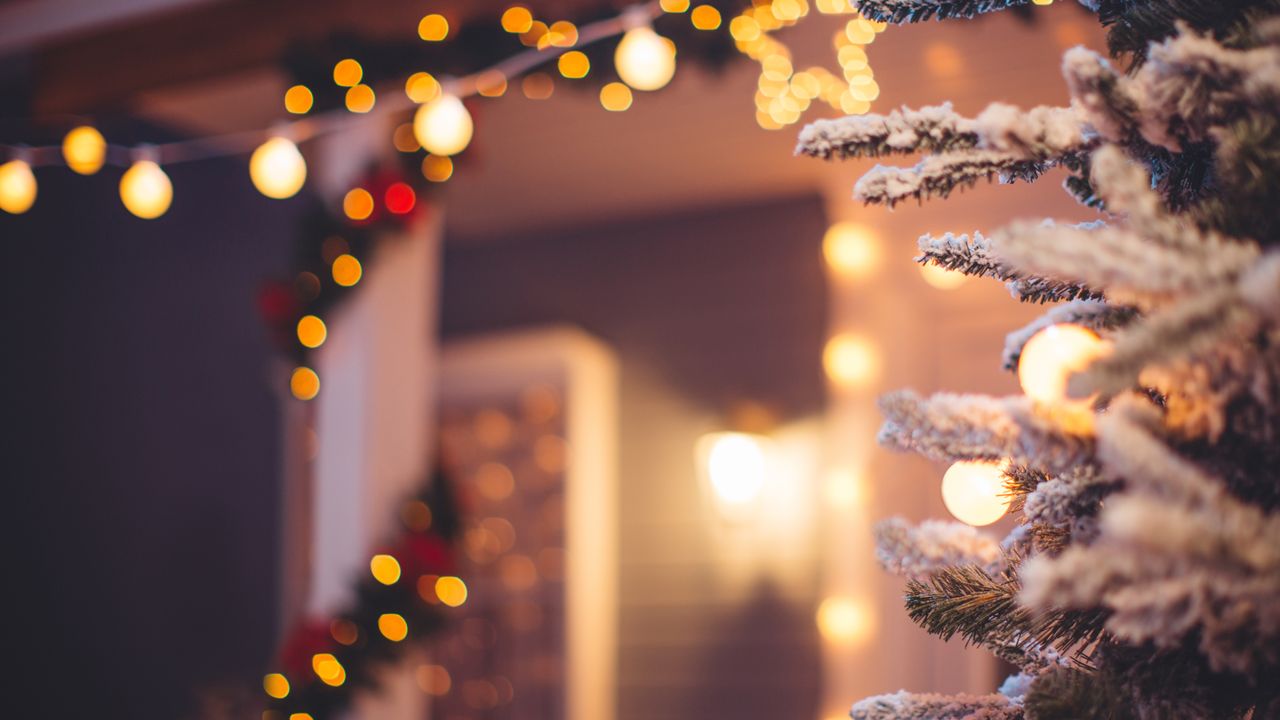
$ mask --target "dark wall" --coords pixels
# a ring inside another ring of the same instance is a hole
[[[808,196],[707,209],[653,218],[636,218],[598,227],[531,234],[510,242],[453,241],[446,246],[442,329],[447,337],[543,323],[564,322],[578,325],[619,349],[624,365],[640,365],[656,373],[694,402],[719,411],[742,399],[771,403],[784,417],[814,413],[825,400],[819,353],[826,332],[826,295],[820,250],[826,220],[820,198]]]
[[[179,718],[190,712],[196,687],[236,678],[255,684],[275,640],[279,520],[279,434],[268,340],[255,306],[260,282],[285,272],[301,198],[281,203],[258,196],[248,181],[245,158],[167,167],[176,189],[172,209],[158,221],[143,221],[128,215],[117,198],[118,167],[85,179],[64,168],[38,169],[39,195],[35,207],[23,216],[0,215],[0,303],[4,318],[0,355],[3,429],[7,567],[6,594],[18,600],[19,609],[6,617],[7,690],[0,714],[7,717]]]

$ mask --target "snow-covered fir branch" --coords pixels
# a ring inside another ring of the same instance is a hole
[[[971,238],[968,234],[955,235],[948,232],[941,236],[925,235],[919,238],[918,244],[921,254],[914,259],[923,264],[932,264],[971,276],[987,276],[1006,282],[1013,296],[1025,302],[1041,303],[1083,299],[1100,299],[1102,294],[1077,283],[1059,281],[1051,278],[1029,276],[1015,271],[1001,263],[991,250],[990,243],[981,233],[975,232]]]
[[[1043,329],[1051,325],[1068,323],[1082,326],[1101,333],[1125,326],[1137,317],[1137,311],[1133,308],[1125,306],[1118,306],[1095,300],[1077,300],[1051,307],[1046,313],[1027,325],[1007,335],[1002,356],[1002,367],[1006,370],[1015,370],[1023,348],[1030,338]]]
[[[1023,720],[1022,706],[1004,695],[996,694],[979,696],[971,695],[956,695],[950,696],[931,693],[910,693],[904,690],[896,693],[870,697],[853,705],[850,714],[851,720]]]
[[[875,531],[877,557],[883,567],[890,572],[909,579],[926,579],[942,568],[962,564],[971,564],[986,568],[991,572],[1002,570],[1002,555],[1000,543],[971,526],[956,522],[928,520],[914,526],[902,518],[891,518],[876,524]]]
[[[1015,154],[1027,159],[1060,161],[1087,151],[1096,145],[1096,135],[1087,129],[1077,109],[1046,106],[1038,106],[1026,112],[1006,103],[993,103],[978,115],[972,123],[982,148]]]
[[[1121,77],[1104,57],[1083,47],[1076,47],[1064,53],[1062,71],[1074,103],[1090,126],[1110,142],[1123,142],[1132,135],[1136,126],[1137,104],[1121,83]]]
[[[982,14],[1003,10],[1028,4],[1031,0],[851,0],[863,17],[873,20],[898,24],[926,21],[930,19],[969,18]]]
[[[1052,163],[1024,159],[1016,154],[991,150],[973,149],[928,156],[911,168],[878,165],[857,181],[854,190],[854,198],[867,204],[884,204],[891,207],[906,199],[924,200],[936,197],[945,197],[955,190],[973,186],[980,181],[998,179],[1003,183],[1034,180],[1050,168]]]
[[[1091,425],[1088,420],[1069,415],[1057,416],[1034,411],[1030,400],[1023,396],[1000,398],[972,395],[936,394],[924,399],[913,391],[905,390],[884,395],[879,402],[885,421],[878,435],[880,444],[895,450],[915,452],[939,461],[986,459],[1009,459],[1016,463],[1035,466],[1054,472],[1063,471],[1089,458],[1092,450]]]
[[[800,133],[796,153],[824,159],[869,157],[920,152],[943,152],[976,147],[978,143],[975,121],[956,114],[949,103],[915,109],[904,107],[884,115],[858,115],[835,119],[820,119],[804,127]]]

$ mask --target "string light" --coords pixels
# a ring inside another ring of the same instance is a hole
[[[37,194],[37,183],[29,164],[21,159],[14,159],[0,166],[0,209],[11,214],[21,214],[27,212],[34,204]]]
[[[834,385],[844,388],[861,388],[870,384],[879,376],[880,364],[879,355],[871,341],[855,333],[843,333],[830,338],[823,352],[823,365],[828,377]]]
[[[629,109],[633,101],[632,92],[628,86],[619,82],[611,82],[602,87],[600,94],[601,105],[607,110],[614,112],[621,112]]]
[[[579,51],[570,51],[560,56],[557,62],[557,66],[559,71],[564,77],[572,79],[579,79],[584,77],[589,73],[590,67],[590,62],[587,56],[583,53]]]
[[[445,182],[452,176],[454,169],[452,159],[446,156],[428,155],[424,157],[422,164],[422,173],[427,180],[433,182]]]
[[[379,616],[378,621],[378,627],[381,634],[386,638],[394,642],[404,641],[408,634],[408,628],[407,623],[403,616],[395,613],[387,613]]]
[[[288,696],[290,689],[290,685],[287,679],[283,674],[277,673],[271,673],[264,676],[263,685],[265,693],[274,699],[282,699]]]
[[[380,584],[391,586],[401,578],[401,566],[394,556],[386,554],[377,554],[372,557],[370,563],[371,574]]]
[[[297,146],[285,137],[274,137],[257,148],[251,156],[249,166],[250,177],[255,187],[265,196],[276,199],[284,199],[296,195],[304,185],[307,174],[306,163]]]
[[[528,8],[521,6],[512,6],[505,11],[501,18],[501,25],[506,32],[514,34],[520,34],[526,32],[531,28],[533,21],[533,17],[531,12]]]
[[[417,72],[410,76],[406,82],[406,94],[410,100],[418,104],[429,102],[439,96],[441,92],[441,86],[434,76],[425,72]]]
[[[287,90],[284,96],[284,104],[286,111],[292,114],[305,114],[312,109],[314,101],[314,96],[310,89],[304,85],[294,85]]]
[[[297,322],[296,332],[299,342],[305,347],[314,349],[322,345],[327,337],[327,328],[322,319],[314,315],[306,315]]]
[[[962,522],[975,526],[988,525],[1000,519],[1007,510],[1010,498],[1004,492],[1004,472],[1008,462],[968,461],[955,462],[945,473],[940,487],[944,503],[949,512]]]
[[[363,69],[361,64],[356,60],[352,58],[346,58],[335,64],[333,75],[333,79],[336,84],[342,87],[351,87],[359,83],[363,78]]]
[[[155,161],[147,160],[137,160],[122,176],[119,187],[120,197],[127,210],[134,215],[143,219],[154,219],[163,215],[171,206],[173,191],[171,181]]]
[[[68,166],[75,172],[82,175],[91,175],[97,173],[105,163],[106,144],[105,140],[99,131],[89,126],[81,126],[70,130],[64,138],[62,149],[63,157]]]
[[[320,386],[320,380],[316,371],[304,366],[299,366],[292,372],[290,383],[290,389],[295,398],[301,400],[310,400],[315,398],[318,394]]]
[[[350,287],[356,285],[362,277],[362,266],[358,259],[349,254],[342,254],[334,260],[331,267],[331,274],[335,283],[344,287]]]
[[[371,111],[376,103],[376,96],[373,90],[370,86],[363,84],[356,84],[348,89],[345,95],[344,102],[345,106],[350,112],[363,114]]]
[[[370,217],[374,209],[374,202],[371,194],[363,188],[354,188],[344,195],[343,204],[343,210],[349,219],[357,221],[363,221]]]
[[[852,278],[860,278],[868,276],[879,266],[881,253],[877,238],[873,230],[865,225],[849,222],[840,222],[831,226],[824,235],[822,250],[824,258],[828,265],[835,273]]]
[[[1109,353],[1109,345],[1091,330],[1075,324],[1056,324],[1042,329],[1024,344],[1020,354],[1017,371],[1019,382],[1025,394],[1037,402],[1057,404],[1068,401],[1068,385],[1071,375],[1084,370],[1094,361]]]
[[[816,611],[816,623],[823,638],[831,643],[844,646],[858,644],[868,639],[874,629],[873,616],[866,602],[847,596],[832,596],[823,600]]]
[[[313,654],[312,662],[313,672],[326,684],[334,687],[341,686],[345,681],[346,677],[344,668],[334,655],[326,653]]]
[[[535,100],[544,100],[550,98],[554,91],[554,82],[548,74],[540,72],[535,72],[524,77],[521,84],[523,93],[527,98]]]
[[[435,594],[443,604],[452,607],[458,607],[465,603],[468,593],[466,585],[460,578],[453,576],[444,576],[437,579],[435,585]]]
[[[466,148],[472,137],[474,126],[470,114],[460,99],[454,94],[443,94],[442,96],[423,105],[417,111],[414,118],[414,132],[421,146],[432,154],[449,156],[457,154]]]
[[[704,4],[694,8],[690,15],[690,20],[695,28],[701,30],[713,30],[719,28],[722,22],[722,18],[718,9],[713,6]]]
[[[416,204],[416,193],[407,183],[397,182],[389,186],[384,194],[384,204],[390,213],[402,215],[411,212]]]
[[[664,12],[671,13],[682,13],[687,11],[690,6],[690,0],[660,0],[660,7]]]
[[[446,18],[442,15],[433,13],[422,18],[418,26],[418,34],[421,39],[428,42],[438,42],[446,39],[449,32],[449,24]]]
[[[655,32],[646,24],[627,30],[615,51],[615,66],[620,79],[636,90],[651,91],[658,90],[670,82],[675,72],[675,51],[672,43]]]

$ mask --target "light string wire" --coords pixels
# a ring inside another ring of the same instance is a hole
[[[407,111],[420,104],[404,94],[397,94],[387,101],[378,103],[367,113],[353,113],[341,107],[295,120],[278,122],[266,129],[255,129],[154,144],[141,143],[132,146],[107,143],[104,164],[126,168],[136,160],[149,159],[163,166],[247,154],[272,137],[286,137],[297,144],[394,114]],[[570,51],[621,35],[637,25],[651,22],[664,13],[658,0],[652,0],[624,8],[618,15],[585,25],[579,29],[576,42],[566,46],[550,45],[523,50],[499,62],[459,78],[441,78],[441,94],[451,94],[461,99],[479,94],[481,79],[500,75],[504,79],[516,78]],[[60,145],[30,146],[4,144],[0,148],[10,159],[21,159],[33,168],[65,164]]]

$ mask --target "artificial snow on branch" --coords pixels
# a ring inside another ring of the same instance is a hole
[[[878,165],[866,174],[855,185],[853,198],[867,204],[882,204],[892,207],[904,200],[913,199],[920,201],[936,197],[946,197],[956,190],[972,186],[981,181],[998,179],[1003,183],[1034,180],[1051,167],[1052,163],[1024,159],[1017,154],[990,150],[975,149],[927,156],[912,168]]]
[[[796,153],[824,159],[843,159],[923,152],[942,152],[975,147],[979,143],[974,121],[956,114],[948,102],[938,106],[929,106],[918,109],[904,107],[884,115],[856,115],[843,118],[818,120],[804,127],[800,133]]]
[[[1112,305],[1101,301],[1080,299],[1052,307],[1043,315],[1022,328],[1007,334],[1002,357],[1002,368],[1011,371],[1016,369],[1023,348],[1030,338],[1045,328],[1057,324],[1076,324],[1101,333],[1125,326],[1137,317],[1137,311],[1132,307]]]
[[[951,696],[929,693],[911,693],[904,691],[867,698],[853,705],[850,714],[851,720],[1023,720],[1022,706],[1003,695],[957,695]]]
[[[1005,281],[1014,297],[1025,302],[1042,303],[1081,299],[1100,299],[1102,294],[1077,283],[1065,282],[1049,278],[1030,276],[1017,272],[1001,263],[992,250],[990,243],[981,233],[975,232],[971,238],[966,234],[956,235],[946,233],[940,237],[926,234],[919,238],[918,244],[921,254],[914,259],[921,264],[932,264],[971,276],[985,276]]]
[[[914,526],[902,518],[891,518],[876,524],[875,531],[877,557],[883,567],[890,572],[909,579],[921,580],[929,578],[933,573],[943,568],[960,564],[973,564],[996,572],[1003,568],[1000,544],[995,539],[964,523],[928,520]]]
[[[878,435],[881,444],[895,450],[915,452],[939,461],[1008,459],[1015,463],[1030,465],[1053,472],[1063,471],[1090,458],[1092,451],[1091,425],[1078,426],[1079,417],[1072,415],[1058,415],[1036,412],[1030,400],[1023,396],[996,398],[974,395],[936,394],[924,399],[911,390],[889,393],[879,401],[885,421]]]
[[[864,17],[872,20],[897,24],[919,22],[931,19],[970,18],[978,15],[1026,5],[1031,0],[852,0],[859,11]]]

